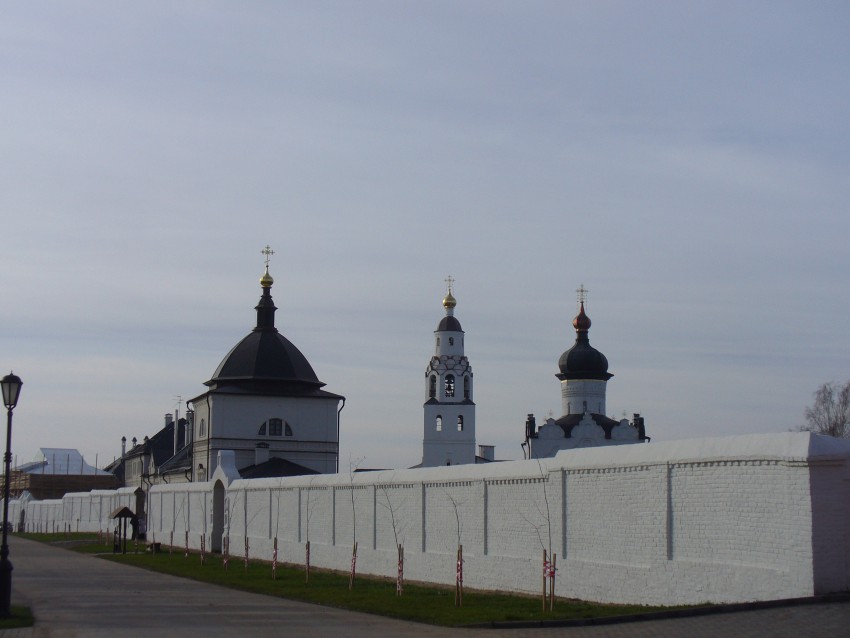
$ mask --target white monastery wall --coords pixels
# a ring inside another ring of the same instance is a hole
[[[247,536],[252,557],[269,561],[277,537],[280,560],[303,564],[307,539],[311,543],[311,565],[347,571],[355,535],[358,545],[357,572],[393,577],[397,566],[396,540],[405,546],[405,578],[453,585],[458,543],[463,545],[464,581],[468,587],[536,593],[540,585],[543,548],[557,554],[557,595],[600,601],[664,605],[794,598],[850,589],[850,443],[807,433],[784,433],[562,451],[553,459],[338,475],[233,481],[222,466],[208,483],[157,485],[150,489],[148,539],[182,545],[188,528],[190,546],[197,549],[204,535],[210,548],[214,529],[229,537],[232,554],[242,554]],[[102,516],[103,492],[27,504],[27,528],[76,515],[82,528]],[[227,489],[222,505],[216,506],[216,490]]]

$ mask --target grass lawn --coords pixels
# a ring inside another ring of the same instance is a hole
[[[127,554],[112,554],[112,545],[99,542],[95,534],[47,535],[23,534],[28,538],[64,545],[77,551],[100,554],[110,560],[155,571],[252,592],[426,623],[453,626],[510,621],[524,621],[529,622],[606,617],[659,611],[666,608],[631,605],[608,605],[556,598],[553,612],[543,611],[541,599],[536,597],[464,590],[462,607],[455,607],[455,588],[405,583],[403,597],[396,596],[395,579],[369,576],[357,576],[353,590],[348,590],[349,574],[313,568],[306,584],[303,565],[279,564],[274,580],[270,562],[252,560],[246,570],[240,557],[231,557],[226,570],[221,555],[208,555],[203,566],[198,553],[190,553],[188,559],[178,547],[170,555],[167,549],[156,555],[142,552],[134,553],[133,544],[128,541]]]
[[[34,618],[29,608],[20,606],[13,606],[11,608],[11,617],[7,618],[0,618],[0,630],[27,627],[34,625]]]

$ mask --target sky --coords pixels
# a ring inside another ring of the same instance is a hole
[[[421,461],[425,379],[449,274],[474,376],[477,443],[494,445],[499,459],[520,458],[526,414],[561,416],[557,360],[575,341],[576,288],[586,286],[591,343],[609,359],[607,412],[617,418],[640,411],[652,441],[795,430],[820,383],[850,379],[850,117],[850,6],[845,2],[374,1],[246,2],[74,2],[5,3],[0,13],[0,372],[14,371],[25,382],[14,416],[12,451],[18,463],[33,459],[41,447],[72,447],[101,466],[120,454],[120,439],[154,434],[180,402],[201,394],[221,359],[255,324],[264,246],[270,245],[278,329],[305,354],[327,390],[342,395],[340,466],[405,467]]]

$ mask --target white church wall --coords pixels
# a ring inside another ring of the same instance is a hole
[[[562,427],[551,418],[539,427],[536,438],[529,439],[531,458],[545,458],[555,456],[559,451],[589,447],[634,444],[639,443],[639,432],[627,420],[623,420],[617,425],[612,428],[610,439],[605,439],[605,430],[594,422],[592,415],[586,414],[578,424],[571,430],[571,436],[567,438]]]
[[[802,432],[563,451],[552,459],[354,474],[235,481],[228,486],[226,502],[232,550],[239,554],[247,535],[252,557],[270,560],[275,536],[281,560],[303,563],[308,536],[313,566],[348,570],[355,531],[358,544],[357,572],[393,576],[396,563],[396,538],[405,545],[405,576],[412,580],[453,584],[458,538],[463,546],[465,583],[468,587],[534,593],[538,590],[543,548],[558,554],[558,595],[608,602],[670,605],[789,598],[846,590],[850,584],[850,498],[850,443]],[[182,546],[184,529],[190,529],[189,546],[199,548],[201,535],[206,535],[208,548],[216,516],[212,483],[155,486],[151,489],[149,535],[168,543],[168,532],[176,530],[174,544]],[[26,504],[28,520],[61,521],[79,511],[75,495],[63,509],[47,502]]]
[[[566,380],[561,382],[562,408],[563,414],[581,414],[585,412],[600,414],[606,414],[606,396],[607,380],[582,379],[580,380]]]
[[[332,398],[266,397],[250,395],[213,394],[196,402],[196,422],[209,422],[209,409],[207,402],[211,400],[216,417],[211,436],[198,436],[197,448],[211,477],[216,467],[216,449],[230,449],[235,452],[237,467],[243,468],[256,463],[256,444],[267,443],[269,456],[281,456],[322,473],[335,471],[338,435],[337,428],[337,400]],[[267,423],[265,434],[259,434],[260,427],[271,418],[281,418],[291,427],[292,435],[270,436]],[[214,446],[207,461],[207,448]]]

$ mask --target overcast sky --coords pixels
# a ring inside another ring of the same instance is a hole
[[[480,1],[377,2],[75,2],[6,2],[0,14],[0,278],[0,371],[21,375],[24,385],[14,422],[13,453],[23,463],[41,447],[73,447],[102,465],[120,453],[120,439],[155,434],[179,400],[199,395],[224,355],[254,326],[265,244],[271,245],[278,328],[304,353],[329,391],[347,396],[341,427],[341,468],[353,458],[370,467],[405,467],[421,461],[425,381],[447,275],[451,274],[474,376],[478,443],[495,444],[497,458],[519,458],[526,413],[560,416],[559,355],[573,344],[577,287],[589,288],[590,341],[609,359],[608,415],[643,413],[652,441],[796,429],[818,384],[850,379],[850,81],[850,3],[837,2],[514,2]]]

